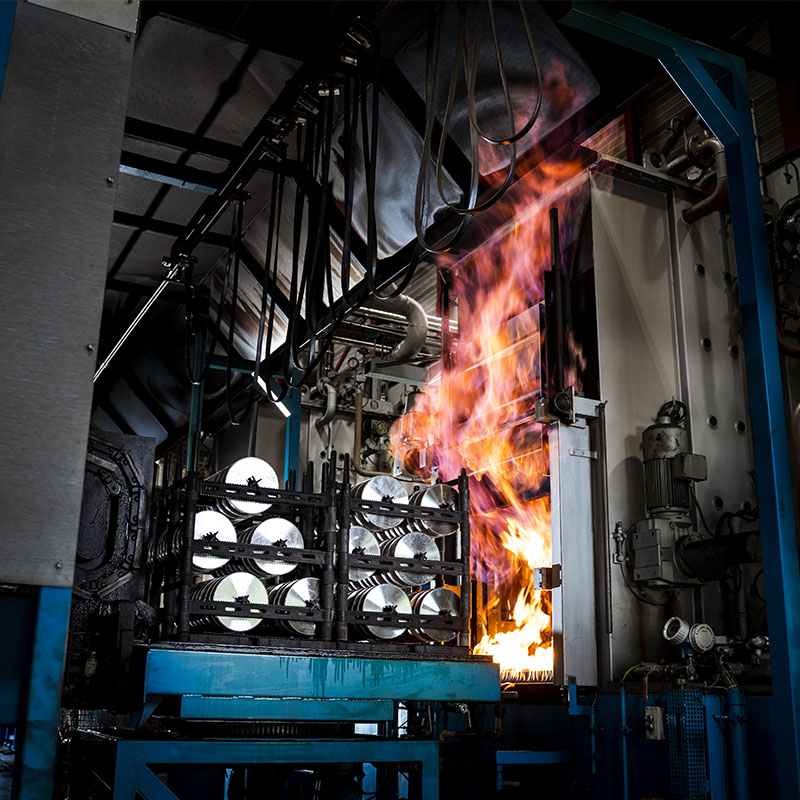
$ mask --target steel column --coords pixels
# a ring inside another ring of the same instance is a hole
[[[302,409],[301,404],[301,390],[296,388],[290,388],[283,402],[284,405],[290,413],[286,420],[284,475],[284,481],[288,480],[292,470],[297,475],[299,471],[300,434]]]
[[[16,9],[16,0],[12,2],[4,2],[0,3],[0,95],[2,92],[3,81],[5,74],[5,69],[10,45],[13,26]]]
[[[33,637],[30,667],[27,679],[27,696],[23,702],[18,723],[16,763],[13,792],[13,800],[40,800],[51,797],[53,792],[53,774],[55,762],[62,683],[71,598],[70,588],[42,587],[39,591]]]
[[[726,753],[724,731],[723,698],[716,695],[703,695],[703,705],[705,717],[709,800],[727,800],[728,796]]]
[[[776,699],[773,732],[782,798],[800,798],[800,614],[800,574],[777,337],[758,172],[745,65],[742,59],[685,39],[654,24],[592,2],[578,2],[564,18],[566,24],[658,59],[725,148],[729,177],[730,208],[735,245],[750,402],[767,593],[772,659],[773,692]]]

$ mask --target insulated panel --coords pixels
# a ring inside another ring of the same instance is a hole
[[[608,485],[608,508],[611,528],[620,520],[625,529],[644,516],[643,466],[641,460],[641,433],[652,423],[659,407],[670,398],[682,396],[680,363],[676,345],[676,318],[667,196],[663,192],[605,174],[592,175],[592,223],[597,304],[600,399],[606,401]],[[618,679],[625,668],[644,658],[660,660],[664,646],[661,635],[666,609],[638,602],[625,583],[620,565],[611,564],[613,633],[601,650],[601,674]],[[670,613],[691,614],[690,597],[681,597]]]
[[[721,511],[737,512],[744,502],[756,507],[753,458],[741,323],[734,262],[728,260],[728,235],[724,216],[716,213],[689,226],[681,219],[681,212],[691,202],[673,197],[675,206],[674,221],[675,279],[679,318],[678,345],[682,353],[685,387],[682,399],[688,404],[692,451],[705,455],[708,463],[708,480],[696,484],[697,499],[709,524],[713,528]]]
[[[3,342],[4,385],[0,405],[3,424],[0,502],[3,509],[0,537],[0,582],[71,586],[80,511],[96,352],[123,126],[134,41],[121,30],[27,3],[18,3],[0,109],[0,236],[4,254],[0,296],[0,338]]]

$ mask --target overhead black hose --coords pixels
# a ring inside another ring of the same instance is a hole
[[[244,416],[237,417],[233,412],[231,391],[232,381],[234,350],[234,336],[236,323],[238,296],[240,257],[238,247],[241,242],[243,229],[243,200],[239,199],[234,206],[234,226],[236,231],[233,264],[232,294],[226,358],[225,383],[226,406],[231,424],[238,425],[244,421]]]
[[[459,9],[459,30],[457,38],[456,54],[442,131],[436,168],[437,188],[441,201],[452,211],[460,215],[473,215],[483,212],[498,202],[505,194],[513,179],[517,156],[515,139],[508,143],[511,148],[508,169],[503,183],[487,200],[475,205],[474,195],[467,206],[460,207],[450,203],[446,200],[443,188],[443,171],[441,155],[448,135],[454,102],[457,79],[457,65],[459,58],[459,48],[463,54],[465,78],[468,88],[468,105],[471,109],[470,120],[470,132],[473,180],[475,188],[473,195],[477,194],[477,177],[479,173],[479,157],[475,134],[477,128],[473,128],[472,118],[475,114],[474,86],[478,65],[483,27],[482,22],[482,5],[478,6],[476,28],[476,41],[472,62],[468,67],[467,52],[466,14],[461,3]],[[503,82],[506,111],[513,127],[513,110],[501,58],[498,51],[498,62]]]
[[[299,257],[303,210],[303,205],[305,201],[305,193],[301,182],[297,182],[296,186],[292,236],[292,269],[290,283],[290,290],[288,299],[290,312],[287,327],[287,334],[284,349],[284,362],[283,367],[284,377],[287,384],[293,386],[293,373],[297,360],[295,349],[297,345],[297,330],[300,314],[299,291]],[[307,159],[308,143],[311,139],[310,133],[306,140],[306,152],[303,158],[303,128],[297,127],[297,145],[298,157],[305,162]],[[314,123],[309,122],[309,127]]]
[[[217,333],[220,329],[229,280],[230,273],[236,246],[236,233],[237,225],[235,210],[232,219],[230,238],[226,260],[221,293],[216,316],[215,327],[212,333],[212,340],[210,348],[205,357],[200,375],[195,377],[191,356],[192,340],[197,336],[193,329],[192,293],[191,264],[184,270],[185,302],[186,342],[185,352],[187,377],[192,385],[198,385],[204,381],[210,368],[212,354],[215,348]]]
[[[484,133],[478,125],[475,101],[475,89],[477,73],[477,55],[479,51],[479,43],[476,47],[476,57],[473,62],[473,68],[471,78],[471,86],[469,94],[469,112],[471,124],[477,133],[488,143],[496,145],[509,145],[522,139],[532,128],[539,116],[543,99],[541,71],[537,54],[528,18],[521,0],[518,0],[518,6],[525,31],[536,77],[537,89],[537,100],[533,111],[526,124],[517,132],[507,137],[498,139],[493,138]],[[497,31],[492,0],[487,1],[489,13],[494,47],[507,108],[510,106],[510,94]],[[512,112],[510,119],[511,125],[513,130],[514,117]]]
[[[483,7],[479,6],[476,21],[476,36],[472,60],[468,55],[465,3],[459,3],[459,20],[454,60],[447,103],[438,152],[435,157],[437,189],[441,202],[452,211],[462,217],[478,214],[495,205],[505,194],[512,182],[516,166],[517,154],[515,144],[529,132],[539,117],[543,99],[541,71],[528,18],[522,3],[517,0],[530,51],[537,83],[537,99],[532,113],[521,129],[503,138],[493,138],[482,131],[477,120],[475,93],[483,27]],[[444,190],[442,157],[449,130],[461,60],[463,64],[467,90],[467,101],[470,124],[471,179],[467,205],[460,206],[448,201]],[[423,231],[427,201],[427,173],[432,147],[431,141],[438,91],[438,76],[444,24],[441,9],[435,26],[437,43],[432,51],[433,34],[429,32],[428,61],[426,126],[415,200],[415,226],[418,240],[428,253],[440,254],[450,250],[463,231],[464,221],[435,245],[428,245]],[[474,133],[479,135],[489,144],[511,147],[508,170],[502,185],[481,203],[476,204],[479,175],[479,156]],[[495,52],[510,129],[514,131],[514,116],[507,76],[500,45],[492,0],[487,0]]]
[[[258,374],[260,370],[267,305],[267,293],[269,288],[270,300],[266,337],[266,350],[268,357],[271,353],[276,302],[276,294],[278,267],[278,258],[285,177],[281,174],[273,176],[267,242],[264,264],[264,273],[262,285],[262,298],[253,373],[247,410],[243,417],[247,417],[255,401],[257,390]],[[269,381],[266,381],[267,393],[272,402],[279,402],[288,392],[288,387],[284,388],[278,396],[274,396]]]
[[[354,199],[355,165],[355,153],[357,126],[358,104],[358,96],[354,90],[352,77],[347,76],[344,87],[344,132],[343,153],[345,174],[344,189],[344,226],[342,242],[342,261],[340,277],[342,300],[342,317],[358,306],[358,302],[352,302],[349,292],[352,246],[352,222]]]
[[[427,253],[438,255],[448,252],[461,234],[466,223],[466,219],[462,217],[455,228],[443,237],[434,245],[428,243],[425,238],[424,222],[427,215],[427,187],[428,165],[431,158],[433,131],[438,93],[438,80],[444,32],[443,16],[445,12],[443,8],[435,15],[435,21],[429,28],[427,43],[426,74],[426,120],[422,151],[416,184],[414,218],[417,241]],[[436,154],[436,158],[440,160],[443,155],[441,151]],[[450,81],[455,78],[455,69]]]

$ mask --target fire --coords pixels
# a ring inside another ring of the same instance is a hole
[[[549,207],[557,205],[562,215],[562,233],[576,217],[583,193],[567,191],[577,183],[586,166],[578,160],[544,163],[514,187],[514,196],[501,211],[501,228],[478,248],[460,259],[450,258],[440,264],[450,269],[458,315],[458,336],[411,413],[394,425],[392,434],[395,451],[425,450],[418,458],[404,458],[405,463],[436,465],[443,480],[455,478],[463,465],[470,475],[473,576],[480,582],[477,602],[480,630],[474,653],[489,655],[501,665],[504,680],[540,678],[553,670],[550,594],[534,589],[534,569],[551,565],[551,548],[547,440],[542,426],[534,420],[534,403],[547,381],[540,359],[544,338],[538,313],[544,297],[544,274],[550,264]]]

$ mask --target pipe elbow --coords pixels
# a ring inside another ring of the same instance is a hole
[[[315,425],[317,429],[321,429],[326,425],[331,422],[335,415],[337,404],[337,394],[335,386],[331,382],[327,381],[322,384],[326,391],[326,407],[323,416],[316,420]]]
[[[718,139],[711,137],[700,142],[690,141],[688,151],[690,158],[695,159],[701,163],[707,163],[713,156],[717,178],[716,187],[712,194],[682,212],[682,217],[687,224],[692,224],[702,218],[725,207],[729,198],[729,191],[726,160],[724,147]]]
[[[404,361],[416,356],[423,347],[429,331],[427,314],[420,303],[407,295],[401,295],[385,300],[375,300],[373,305],[377,308],[402,315],[408,320],[408,330],[405,338],[395,346],[389,355],[389,360]]]

